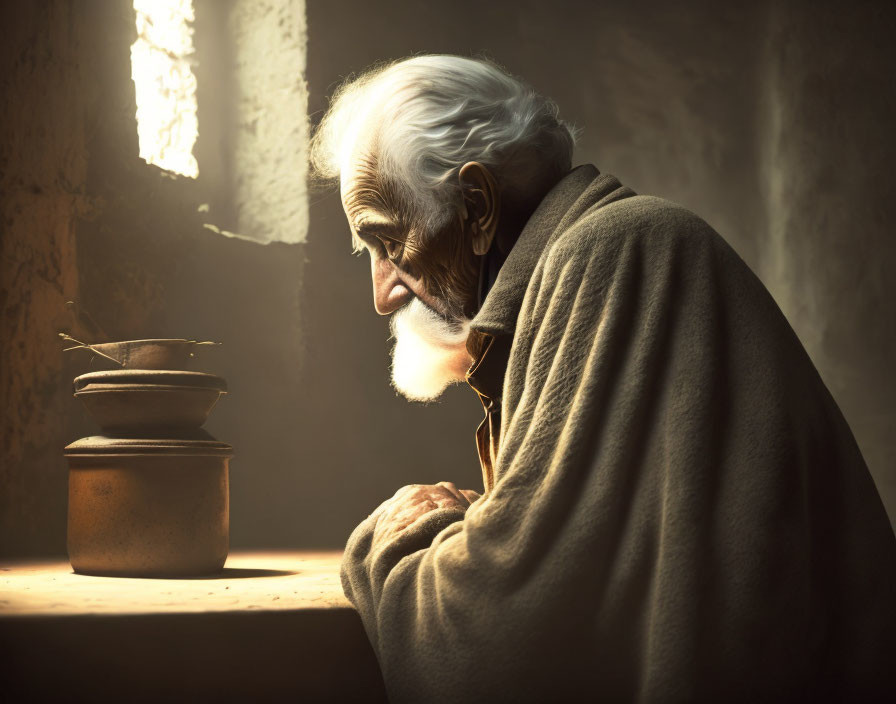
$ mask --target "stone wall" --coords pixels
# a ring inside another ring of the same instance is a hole
[[[90,100],[83,66],[74,60],[87,40],[76,14],[68,4],[4,3],[0,31],[0,56],[2,96],[0,107],[0,317],[0,521],[0,551],[34,551],[57,542],[65,527],[65,474],[59,450],[66,420],[66,386],[57,331],[70,324],[65,302],[78,296],[78,272],[76,246],[76,220],[91,216],[96,205],[85,189],[89,155],[87,142],[85,102]],[[74,335],[85,332],[70,327]]]
[[[759,272],[803,342],[853,430],[893,520],[896,516],[896,357],[896,278],[892,275],[896,259],[896,203],[893,174],[896,151],[896,74],[891,70],[896,54],[892,37],[896,22],[896,7],[882,3],[858,3],[847,12],[834,4],[818,3],[810,12],[775,4],[769,14],[763,53],[763,119],[759,126],[764,223],[757,234]]]

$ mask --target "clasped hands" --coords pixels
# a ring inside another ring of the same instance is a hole
[[[481,496],[476,491],[459,489],[451,482],[440,482],[434,485],[413,484],[401,488],[392,497],[381,504],[370,516],[370,520],[376,520],[373,539],[375,544],[391,540],[421,518],[433,511],[446,508],[464,511]]]

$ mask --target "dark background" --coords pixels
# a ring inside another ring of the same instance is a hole
[[[204,168],[226,153],[227,56],[214,35],[231,3],[197,1],[199,66],[200,182],[168,179],[138,158],[129,47],[135,38],[132,4],[118,0],[55,1],[0,4],[0,237],[0,413],[0,556],[64,553],[67,480],[63,445],[96,431],[70,393],[71,378],[87,370],[85,357],[62,354],[57,331],[91,335],[65,308],[66,300],[78,300],[113,338],[182,337],[222,341],[215,367],[232,389],[212,415],[208,430],[237,448],[232,468],[231,538],[233,547],[341,547],[354,525],[401,485],[450,479],[462,486],[482,488],[472,435],[482,412],[471,390],[457,386],[439,403],[422,407],[406,403],[389,388],[387,323],[373,312],[367,261],[351,256],[348,229],[335,193],[312,195],[307,243],[263,245],[224,237],[202,228],[198,203],[227,201],[226,182]],[[583,129],[575,163],[592,162],[642,193],[664,196],[695,210],[723,235],[765,282],[800,336],[856,435],[892,518],[896,513],[896,370],[894,200],[894,12],[890,3],[530,2],[308,0],[308,112],[318,119],[335,84],[373,62],[425,51],[488,55],[558,101],[563,116]]]

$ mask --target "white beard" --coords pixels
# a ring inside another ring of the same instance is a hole
[[[392,353],[392,385],[403,395],[411,401],[432,401],[438,398],[449,385],[463,381],[472,359],[465,348],[471,321],[465,318],[456,322],[448,322],[416,297],[411,302],[395,313],[390,322],[392,334],[396,341]]]

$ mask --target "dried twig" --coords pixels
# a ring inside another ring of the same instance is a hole
[[[88,349],[95,354],[103,357],[111,361],[120,366],[124,366],[120,361],[98,350],[90,344],[82,342],[64,333],[58,333],[59,337],[68,342],[76,343],[75,346],[64,349],[63,351],[69,351],[79,349]]]

